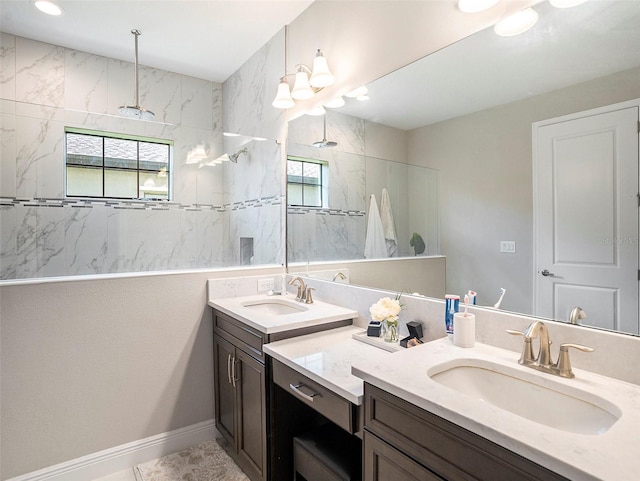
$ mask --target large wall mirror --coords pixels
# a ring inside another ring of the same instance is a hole
[[[534,6],[540,17],[536,27],[516,37],[499,37],[489,28],[369,84],[369,102],[351,102],[327,115],[327,138],[348,146],[353,138],[361,143],[363,151],[340,152],[309,147],[313,140],[323,139],[322,121],[308,115],[290,122],[289,156],[343,160],[345,184],[341,195],[366,199],[355,208],[364,218],[369,210],[367,182],[363,196],[346,172],[366,181],[370,175],[368,157],[407,164],[406,169],[421,169],[432,174],[438,194],[432,200],[438,220],[437,238],[426,241],[446,257],[446,291],[458,295],[475,289],[479,305],[494,306],[503,287],[506,291],[501,308],[511,311],[568,321],[571,306],[548,315],[535,306],[534,287],[544,267],[535,264],[534,192],[532,127],[535,123],[640,98],[640,1],[591,1],[571,9],[555,9],[546,1]],[[354,258],[363,258],[360,251],[345,248],[346,223],[332,227],[327,221],[302,227],[301,215],[289,209],[288,220],[289,261],[346,260],[351,252]],[[638,335],[638,285],[634,286],[635,319],[623,325],[599,318],[599,313],[582,306],[588,316],[578,322]],[[335,245],[332,260],[313,243],[322,235]],[[638,262],[638,229],[624,248],[633,249]],[[359,242],[364,242],[366,223],[360,219]],[[611,219],[613,244],[620,219]],[[353,156],[360,154],[366,159],[357,165]],[[427,180],[420,192],[429,191]]]

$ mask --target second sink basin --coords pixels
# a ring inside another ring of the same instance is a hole
[[[430,369],[427,374],[435,382],[492,405],[541,424],[573,433],[596,435],[605,433],[622,415],[618,407],[604,399],[590,393],[556,382],[552,379],[541,379],[538,373],[523,373],[505,366],[477,359],[460,359],[455,361],[438,365]]]
[[[242,306],[263,314],[271,315],[274,316],[291,314],[293,313],[306,311],[308,309],[304,305],[295,302],[277,298],[272,299],[247,301],[242,303]]]

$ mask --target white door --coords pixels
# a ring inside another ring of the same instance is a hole
[[[534,310],[537,316],[567,321],[573,306],[580,306],[588,316],[579,323],[639,334],[638,311],[638,224],[639,187],[638,156],[638,106],[592,114],[556,123],[547,121],[534,124],[534,158],[535,288]]]

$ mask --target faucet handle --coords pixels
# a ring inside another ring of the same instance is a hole
[[[520,335],[524,337],[524,341],[521,356],[518,362],[523,365],[534,364],[535,360],[533,353],[532,344],[532,338],[526,335],[526,332],[519,331],[515,330],[506,330],[507,333],[513,335]]]
[[[557,365],[558,373],[561,377],[571,378],[575,377],[573,372],[571,366],[568,349],[573,348],[580,350],[584,352],[592,352],[595,350],[589,347],[577,344],[570,343],[561,344]]]
[[[306,290],[305,301],[303,301],[307,304],[313,304],[312,291],[316,289],[313,287],[307,287]]]

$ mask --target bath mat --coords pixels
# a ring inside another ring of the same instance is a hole
[[[139,481],[249,481],[249,479],[226,453],[216,441],[212,440],[150,462],[138,465],[134,469],[136,477]]]

